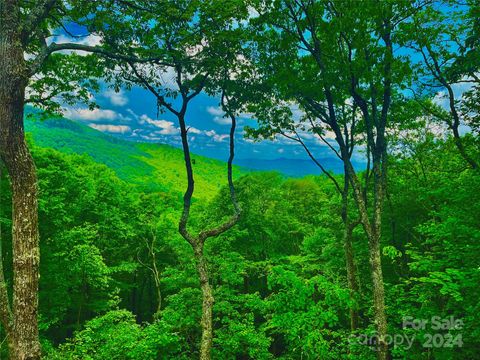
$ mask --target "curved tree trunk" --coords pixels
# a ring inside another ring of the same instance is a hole
[[[239,218],[241,210],[237,202],[235,192],[233,181],[233,170],[232,168],[235,150],[234,147],[234,140],[236,125],[236,117],[231,113],[228,114],[231,119],[232,123],[230,131],[230,153],[227,165],[227,174],[231,200],[235,211],[234,215],[216,227],[205,230],[196,235],[191,234],[187,229],[187,225],[189,218],[191,201],[194,190],[194,180],[193,171],[187,135],[188,130],[186,126],[184,115],[188,101],[184,100],[183,112],[178,114],[179,121],[188,183],[186,191],[184,195],[184,206],[181,218],[179,222],[179,233],[189,242],[193,249],[202,292],[202,315],[201,320],[202,336],[200,346],[200,360],[209,360],[211,357],[211,351],[213,339],[213,310],[214,298],[212,288],[209,282],[209,274],[207,262],[204,253],[204,246],[205,242],[208,238],[217,236],[223,233],[235,225]],[[222,93],[222,105],[225,106],[225,93]]]

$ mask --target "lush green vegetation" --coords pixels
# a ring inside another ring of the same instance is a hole
[[[104,134],[87,126],[62,118],[53,118],[40,120],[37,118],[31,119],[27,116],[26,125],[26,130],[31,133],[33,139],[37,145],[44,147],[50,147],[65,153],[87,154],[95,161],[104,164],[115,171],[118,177],[147,191],[156,191],[169,192],[181,194],[186,186],[185,169],[183,162],[183,152],[167,145],[129,142]],[[195,195],[199,197],[213,197],[218,188],[225,183],[226,167],[225,163],[200,156],[195,156],[196,180],[201,191]],[[241,169],[236,167],[235,172],[237,176],[241,175]]]
[[[379,359],[477,359],[480,346],[480,216],[480,3],[476,0],[272,0],[0,0],[0,355],[15,360],[66,359]],[[293,152],[300,151],[318,168],[319,176],[292,179],[272,172],[250,173],[233,166],[238,133],[254,141],[283,140]],[[90,125],[98,129],[135,130],[174,136],[182,150],[163,145],[125,142],[61,118],[62,110],[80,103],[86,119],[106,120]],[[97,111],[97,94],[106,88],[111,106],[123,107],[122,96],[132,89],[155,99],[156,120],[141,116],[123,117],[111,110],[106,117]],[[230,145],[227,164],[191,154],[189,147],[199,134]],[[213,121],[222,126],[222,134],[192,127],[199,95],[217,100]],[[327,150],[344,171],[331,173],[322,150]],[[175,121],[159,120],[162,112]],[[365,167],[354,166],[360,157]]]
[[[40,324],[42,343],[47,359],[124,359],[193,358],[198,350],[201,304],[192,250],[181,238],[176,229],[181,207],[174,192],[138,187],[136,178],[126,182],[113,170],[71,150],[75,141],[60,152],[34,145],[33,152],[38,169],[40,189],[41,276],[40,285]],[[360,228],[356,228],[353,239],[361,291],[357,300],[351,301],[346,281],[340,216],[341,200],[328,178],[286,179],[276,173],[253,173],[242,176],[235,182],[244,215],[234,229],[207,242],[207,254],[215,296],[213,357],[219,359],[242,358],[266,359],[275,358],[372,359],[376,354],[369,347],[349,342],[349,307],[355,307],[362,315],[358,333],[371,332],[371,292],[365,236]],[[451,141],[442,142],[431,138],[412,144],[412,152],[399,158],[391,158],[390,191],[382,240],[385,283],[390,323],[389,332],[415,338],[411,349],[404,343],[391,351],[398,358],[475,359],[479,344],[479,288],[480,274],[478,266],[480,180],[473,170],[466,170]],[[462,347],[426,349],[422,347],[430,327],[423,330],[402,329],[402,319],[406,316],[422,319],[438,316],[445,318],[452,315],[465,322],[461,330],[444,330],[442,334],[462,335]],[[197,227],[212,215],[222,216],[230,206],[226,189],[220,189],[194,220]],[[96,148],[98,158],[116,153],[117,141],[85,128],[92,136],[105,138],[105,145]],[[2,241],[6,250],[11,239],[9,207],[4,205],[2,210]],[[2,179],[2,204],[8,204],[9,189],[5,175]],[[176,166],[164,165],[164,178],[174,177]],[[57,129],[57,136],[68,140],[70,129]],[[40,126],[32,126],[34,139],[41,134]],[[11,253],[4,250],[5,264],[10,263]],[[153,272],[153,260],[159,272]],[[11,269],[7,266],[5,272],[8,277]]]

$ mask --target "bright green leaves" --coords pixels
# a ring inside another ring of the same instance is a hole
[[[304,276],[294,266],[280,265],[272,268],[268,278],[269,286],[273,293],[267,298],[267,306],[272,314],[267,323],[268,332],[275,338],[281,338],[287,343],[286,355],[292,357],[300,356],[313,357],[320,356],[326,359],[339,359],[343,350],[335,345],[343,335],[338,331],[339,319],[347,311],[349,299],[348,291],[322,275]]]
[[[125,310],[116,310],[87,322],[84,329],[76,333],[70,341],[62,345],[59,350],[49,354],[49,358],[54,359],[82,360],[95,359],[141,359],[153,360],[164,356],[166,352],[173,354],[178,351],[178,340],[165,324],[159,323],[154,323],[143,328],[136,323],[134,315]]]

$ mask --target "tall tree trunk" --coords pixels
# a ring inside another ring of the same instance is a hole
[[[383,208],[387,185],[387,151],[386,140],[382,137],[378,148],[376,157],[382,159],[374,165],[374,215],[373,219],[374,233],[374,237],[370,246],[371,253],[372,278],[374,285],[374,305],[376,316],[377,329],[381,335],[379,345],[379,357],[386,360],[389,355],[386,339],[388,329],[387,324],[387,319],[385,309],[385,296],[384,283],[381,260],[381,246],[382,218]]]
[[[201,319],[202,335],[200,347],[200,360],[206,360],[210,358],[213,336],[213,330],[212,319],[214,299],[211,286],[209,282],[209,275],[207,263],[203,254],[203,250],[201,244],[194,249],[197,269],[199,276],[202,294],[202,315]]]
[[[6,1],[3,5],[1,11],[2,22],[0,32],[0,156],[5,165],[10,177],[12,186],[12,206],[13,278],[13,325],[10,335],[10,358],[17,360],[40,359],[40,348],[38,336],[37,311],[38,311],[39,247],[37,200],[37,184],[36,171],[33,160],[25,141],[23,123],[25,90],[28,78],[26,65],[24,60],[19,31],[19,15],[18,4],[14,1]]]
[[[373,221],[371,222],[368,215],[367,206],[365,202],[359,181],[350,162],[347,166],[351,183],[353,188],[354,196],[360,216],[360,220],[368,239],[369,244],[370,266],[373,289],[373,297],[374,321],[378,338],[377,358],[380,360],[386,360],[388,356],[388,346],[386,342],[387,330],[387,319],[385,311],[385,295],[381,259],[381,248],[380,244],[381,234],[381,215],[383,199],[383,190],[384,188],[383,177],[381,173],[381,164],[377,161],[374,165],[375,186],[374,193],[374,212]]]
[[[13,333],[9,335],[14,337],[14,348],[11,355],[11,359],[40,359],[40,349],[38,337],[37,314],[38,309],[39,249],[37,202],[37,185],[36,172],[33,160],[24,139],[23,126],[23,98],[14,104],[5,104],[2,93],[0,103],[0,153],[10,176],[12,187],[13,218],[12,223],[13,261]]]
[[[188,98],[185,94],[182,94],[184,103],[181,112],[177,114],[180,126],[188,184],[184,197],[184,205],[182,215],[179,222],[179,233],[189,242],[193,249],[202,292],[202,316],[201,320],[202,336],[200,347],[200,360],[209,360],[211,355],[211,350],[213,338],[213,322],[212,318],[214,298],[211,286],[209,282],[209,275],[207,262],[203,253],[205,241],[211,237],[215,237],[225,232],[235,225],[239,218],[241,211],[236,199],[235,190],[233,182],[233,162],[235,151],[234,141],[236,125],[236,116],[228,110],[225,111],[231,119],[232,123],[229,136],[230,140],[229,158],[227,164],[227,173],[228,183],[232,204],[234,208],[234,215],[216,227],[206,229],[195,235],[189,232],[187,225],[189,218],[191,201],[194,190],[194,180],[193,171],[187,135],[187,129],[184,116],[187,108]],[[222,93],[222,106],[226,109],[226,95],[224,90]]]
[[[356,272],[352,242],[352,235],[355,224],[351,224],[348,218],[348,190],[349,186],[347,173],[345,171],[344,188],[342,194],[342,214],[341,214],[344,227],[344,248],[346,265],[348,286],[351,300],[355,303],[359,289]],[[350,307],[350,322],[351,330],[353,331],[358,327],[359,319],[358,310],[354,307]]]
[[[387,322],[385,310],[385,295],[381,259],[381,237],[382,217],[383,205],[386,181],[386,153],[381,146],[375,157],[376,159],[373,170],[374,172],[374,181],[373,218],[371,234],[369,240],[371,273],[373,286],[373,299],[375,318],[375,322],[379,338],[378,349],[378,358],[382,360],[387,359],[388,355],[388,346],[386,342],[387,328]]]
[[[375,323],[379,342],[378,343],[378,359],[383,360],[387,359],[388,353],[388,347],[386,342],[387,328],[387,322],[385,310],[385,297],[383,277],[381,261],[380,234],[375,233],[369,240],[371,273],[373,286],[373,299]]]
[[[37,183],[36,172],[33,160],[25,142],[23,128],[23,97],[18,98],[12,103],[4,102],[3,90],[0,99],[0,154],[10,176],[12,187],[13,218],[12,223],[13,257],[13,317],[14,321],[13,334],[15,348],[12,354],[12,359],[40,359],[40,348],[38,338],[37,313],[38,309],[39,249],[37,202]]]
[[[346,261],[347,277],[348,284],[350,295],[351,300],[356,302],[359,289],[356,273],[352,243],[352,228],[348,221],[345,225],[344,234],[344,248]],[[350,325],[352,332],[358,328],[359,321],[359,317],[358,310],[354,307],[350,307]],[[355,302],[354,304],[353,306],[356,306]]]

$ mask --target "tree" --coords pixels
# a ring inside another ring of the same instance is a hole
[[[397,90],[407,82],[408,70],[400,58],[394,54],[392,32],[404,21],[417,11],[418,4],[382,2],[364,2],[276,1],[273,5],[262,2],[257,3],[257,10],[260,15],[256,21],[261,34],[258,55],[260,67],[267,70],[266,76],[274,74],[275,91],[265,113],[258,114],[259,122],[271,128],[269,120],[275,119],[274,129],[293,131],[286,106],[293,102],[299,105],[306,114],[305,118],[310,124],[310,130],[319,136],[328,131],[335,140],[338,154],[345,166],[345,172],[352,189],[360,220],[368,239],[373,290],[374,320],[379,338],[378,358],[385,359],[388,351],[385,339],[387,332],[387,321],[385,311],[385,294],[382,271],[380,245],[383,203],[386,189],[387,151],[386,135],[392,98]],[[357,109],[352,115],[359,123],[360,135],[365,139],[367,154],[371,155],[371,171],[366,174],[366,184],[372,183],[372,203],[367,202],[366,191],[351,161],[351,146],[356,140],[354,131],[344,132],[350,128],[343,122],[342,111],[349,102]],[[283,105],[280,110],[273,110],[275,102]],[[278,59],[272,67],[268,58]]]
[[[479,5],[474,1],[468,1],[464,4],[459,4],[455,1],[442,1],[415,14],[411,22],[405,23],[401,28],[400,43],[412,52],[413,61],[416,65],[416,80],[413,92],[428,113],[436,118],[442,125],[446,125],[451,132],[455,145],[469,167],[478,170],[478,146],[470,144],[469,137],[461,135],[462,126],[470,126],[473,131],[478,128],[475,102],[480,84],[478,73],[480,67],[478,41],[478,19]],[[434,99],[426,102],[422,98],[426,96]],[[445,100],[445,106],[438,105]]]
[[[234,140],[236,124],[236,108],[233,107],[227,84],[231,76],[233,66],[238,62],[239,46],[235,39],[238,21],[247,16],[247,10],[243,1],[230,1],[221,9],[214,3],[207,3],[200,1],[168,1],[156,4],[147,1],[127,5],[132,17],[123,17],[113,24],[101,24],[98,31],[102,33],[111,49],[115,54],[130,54],[129,56],[123,55],[112,66],[112,72],[109,80],[116,86],[124,85],[129,86],[138,85],[149,91],[155,97],[159,111],[167,111],[177,117],[184,156],[187,184],[187,188],[183,197],[183,208],[178,227],[180,233],[193,249],[203,297],[202,312],[202,339],[200,345],[200,359],[209,359],[212,343],[212,324],[213,294],[209,279],[208,265],[203,252],[205,242],[208,238],[217,236],[234,226],[240,216],[240,209],[237,205],[233,183],[232,166],[234,155]],[[188,228],[194,191],[194,174],[188,138],[189,129],[186,119],[190,102],[204,90],[221,97],[221,104],[226,114],[232,122],[230,134],[230,155],[228,161],[228,181],[234,214],[220,224],[201,227],[197,233]],[[173,74],[173,84],[163,81],[161,74]],[[138,59],[146,60],[140,64]]]
[[[12,359],[37,359],[40,355],[37,320],[38,294],[38,270],[39,266],[37,196],[38,190],[35,166],[25,141],[23,120],[25,104],[30,103],[37,105],[49,112],[59,111],[62,104],[70,104],[83,101],[93,107],[89,97],[89,89],[98,90],[98,85],[94,79],[100,77],[103,67],[98,63],[96,58],[65,53],[64,50],[80,50],[117,58],[122,56],[108,51],[103,46],[90,46],[76,43],[75,38],[86,36],[86,34],[71,34],[65,23],[76,23],[84,25],[97,19],[94,9],[102,5],[81,1],[65,2],[58,0],[44,0],[35,2],[16,0],[5,0],[0,2],[0,155],[10,177],[12,186],[14,266],[12,304],[9,304],[6,286],[0,286],[0,318],[7,333]],[[72,38],[72,42],[57,44],[51,40],[58,28]]]
[[[63,88],[57,89],[57,79],[48,76],[35,82],[35,76],[50,68],[55,61],[59,69],[66,66],[65,62],[75,63],[79,59],[60,56],[47,60],[46,55],[48,47],[45,42],[52,35],[51,28],[56,26],[54,20],[69,8],[65,4],[52,0],[46,0],[33,3],[25,1],[7,0],[0,1],[0,155],[11,180],[13,213],[13,283],[12,304],[10,304],[7,288],[1,275],[0,311],[2,324],[7,332],[11,359],[36,359],[40,357],[40,349],[37,326],[39,249],[38,245],[37,184],[35,166],[25,141],[23,121],[25,103],[33,102],[51,107],[55,96],[71,93],[81,88],[83,71],[69,72],[70,79],[64,79]],[[84,91],[78,91],[77,98],[84,99],[88,94]],[[35,90],[30,98],[26,93],[30,86]],[[48,54],[57,49],[49,48]]]
[[[313,124],[313,120],[306,115],[304,119],[293,119],[293,115],[288,106],[284,106],[283,112],[291,119],[284,121],[279,127],[277,123],[279,119],[275,114],[271,117],[265,117],[264,108],[270,109],[276,106],[267,98],[263,103],[258,101],[259,97],[255,96],[257,103],[249,108],[256,112],[260,111],[263,122],[261,127],[257,129],[247,128],[247,133],[254,138],[275,138],[279,135],[299,144],[317,167],[319,168],[322,174],[332,182],[335,188],[342,198],[342,203],[340,213],[342,220],[344,229],[343,236],[343,244],[347,274],[347,280],[350,291],[350,297],[354,303],[358,295],[359,288],[352,244],[352,232],[359,223],[359,221],[350,221],[349,213],[350,181],[346,170],[344,167],[343,186],[340,185],[338,179],[327,170],[315,156],[313,151],[310,146],[303,137],[310,135],[303,132],[310,132],[333,151],[334,155],[341,159],[337,151],[325,137],[324,131]],[[346,135],[346,140],[349,150],[348,155],[350,159],[353,154],[355,143],[356,121],[354,109],[349,111],[344,109],[342,123],[343,128],[342,133]],[[350,314],[351,330],[353,331],[358,327],[359,317],[357,310],[355,309],[356,305],[352,305],[350,309]],[[265,92],[266,95],[271,92]],[[352,115],[348,115],[351,111]],[[268,122],[264,122],[268,118]]]

